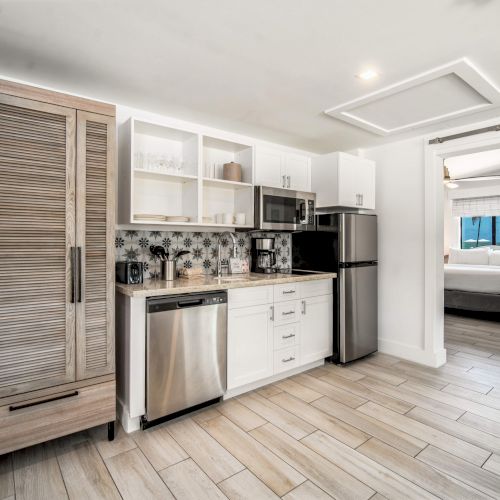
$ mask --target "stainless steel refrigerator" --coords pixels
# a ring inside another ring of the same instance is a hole
[[[292,238],[292,268],[303,271],[326,272],[337,272],[338,276],[334,306],[334,351],[332,362],[346,363],[358,359],[376,351],[378,347],[377,310],[377,217],[373,215],[351,213],[322,214],[316,217],[317,232],[293,233]]]

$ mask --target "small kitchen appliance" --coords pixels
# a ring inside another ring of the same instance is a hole
[[[267,231],[315,231],[315,225],[314,217],[316,193],[295,191],[290,189],[284,189],[261,186],[255,186],[255,229]]]
[[[139,284],[143,283],[143,266],[142,262],[132,261],[128,262],[124,261],[119,261],[121,262],[116,262],[116,281],[120,283],[129,284]]]
[[[252,238],[251,251],[252,266],[251,268],[252,272],[269,274],[277,272],[276,264],[275,238]]]

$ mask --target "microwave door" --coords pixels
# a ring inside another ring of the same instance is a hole
[[[281,196],[265,195],[263,197],[263,222],[266,224],[274,224],[287,225],[289,224],[296,225],[296,200],[293,198],[289,198]]]

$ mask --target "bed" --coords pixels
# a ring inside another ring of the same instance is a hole
[[[480,249],[468,250],[455,250],[454,254],[450,253],[450,263],[444,265],[444,286],[445,290],[444,297],[445,308],[473,311],[500,313],[500,265],[497,265],[499,252],[484,248],[481,254]]]

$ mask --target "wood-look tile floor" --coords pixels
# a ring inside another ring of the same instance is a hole
[[[127,435],[120,429],[114,442],[107,442],[104,426],[0,457],[0,499],[82,498],[171,499],[307,499],[348,498],[355,499],[500,498],[500,324],[447,315],[445,337],[448,354],[448,364],[438,369],[431,369],[380,354],[342,368],[330,365],[293,377],[195,414],[146,431]]]

